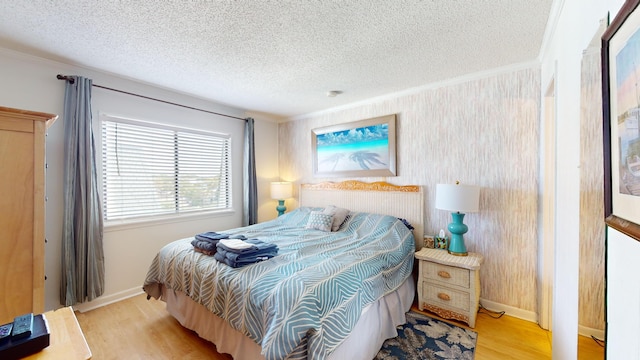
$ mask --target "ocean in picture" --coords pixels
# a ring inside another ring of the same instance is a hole
[[[317,156],[318,172],[328,172],[362,170],[372,170],[387,169],[389,162],[388,124],[384,124],[371,126],[321,134],[317,135]]]

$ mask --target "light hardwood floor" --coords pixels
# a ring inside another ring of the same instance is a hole
[[[213,344],[201,339],[193,332],[184,328],[166,312],[164,302],[152,299],[147,301],[145,295],[140,295],[84,313],[75,312],[95,360],[112,359],[201,359],[228,360],[233,358],[226,354],[218,354]],[[508,316],[495,319],[482,312],[478,314],[475,331],[479,333],[475,360],[526,359],[551,359],[551,334],[533,323]],[[604,359],[604,349],[589,338],[579,337],[579,360]],[[465,324],[453,322],[461,327]],[[434,314],[425,313],[435,318]]]
[[[481,310],[477,317],[476,326],[473,330],[479,333],[476,348],[475,360],[511,359],[526,360],[535,360],[552,359],[551,352],[552,336],[551,332],[544,330],[534,323],[505,315],[497,319],[492,317],[485,310]],[[593,339],[582,336],[578,337],[578,360],[595,360],[604,359],[604,347],[600,346]],[[463,327],[468,328],[465,323],[441,319],[442,320]],[[436,314],[421,312],[433,318],[439,318]],[[420,312],[415,305],[411,310]]]

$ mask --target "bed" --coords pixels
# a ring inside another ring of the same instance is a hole
[[[415,248],[422,248],[423,195],[420,186],[397,186],[386,183],[363,183],[350,181],[341,183],[303,184],[300,188],[298,208],[272,221],[241,228],[225,230],[228,234],[241,235],[279,245],[278,255],[268,260],[240,268],[232,268],[206,255],[193,251],[190,238],[177,240],[162,248],[150,266],[143,288],[148,295],[166,302],[168,312],[184,326],[197,332],[199,336],[216,344],[218,351],[231,354],[235,359],[372,359],[385,339],[396,336],[396,326],[405,322],[404,315],[414,301],[413,259]],[[329,205],[350,210],[335,232],[310,228],[309,218],[325,210]]]

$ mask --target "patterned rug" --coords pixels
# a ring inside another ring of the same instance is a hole
[[[458,359],[472,360],[474,357],[477,338],[477,332],[446,323],[412,311],[406,313],[407,323],[398,327],[398,337],[386,340],[374,360],[405,360]]]

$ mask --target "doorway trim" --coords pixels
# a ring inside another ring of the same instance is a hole
[[[547,88],[543,101],[543,156],[541,169],[543,174],[542,181],[542,232],[539,241],[538,262],[539,266],[538,277],[538,324],[544,329],[552,331],[553,290],[555,245],[556,235],[555,217],[556,201],[557,143],[556,130],[556,70]]]

